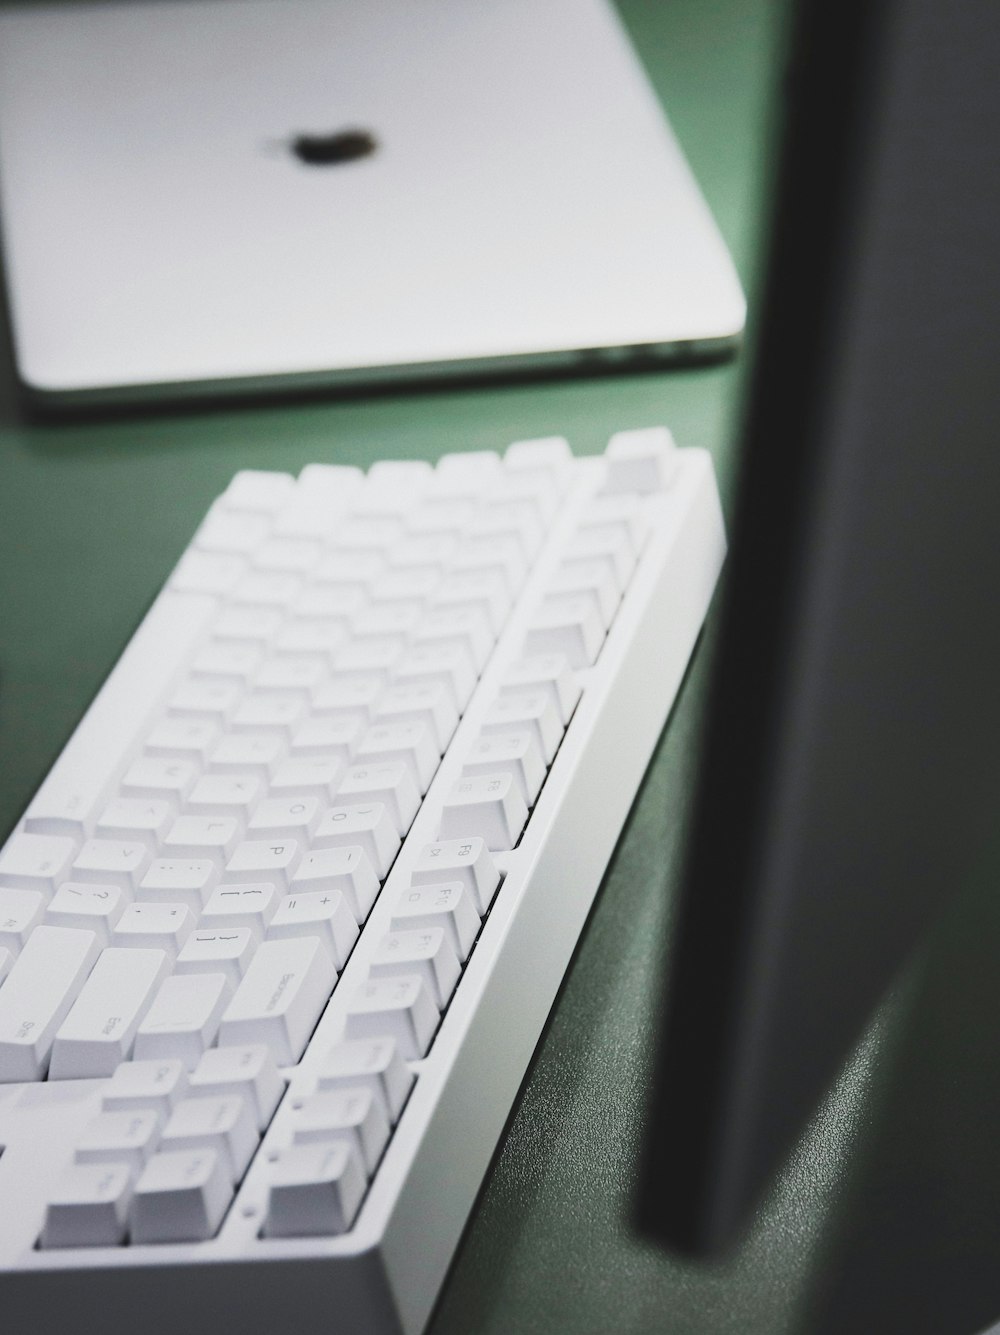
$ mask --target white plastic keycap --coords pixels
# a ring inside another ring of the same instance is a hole
[[[148,1008],[159,985],[169,970],[169,956],[163,950],[111,947],[102,952],[78,997],[56,1034],[52,1055],[50,1075],[56,1079],[74,1079],[110,1075],[118,1064],[129,1055],[140,1020]]]
[[[481,837],[440,841],[426,845],[421,852],[411,874],[411,881],[413,885],[460,881],[469,890],[480,915],[487,913],[500,882],[500,876],[489,850]]]
[[[380,1036],[371,1039],[343,1040],[332,1048],[319,1072],[316,1085],[321,1089],[364,1087],[372,1091],[391,1126],[398,1120],[416,1078],[405,1063],[398,1042],[392,1036]]]
[[[297,1061],[336,983],[336,970],[318,937],[305,937],[265,941],[258,949],[233,999],[223,1016],[219,1037],[220,1044],[226,1046],[262,1043],[270,1048],[277,1062],[286,1065]]]
[[[262,1131],[268,1124],[284,1092],[285,1086],[271,1051],[267,1046],[258,1044],[210,1049],[203,1054],[190,1076],[191,1096],[220,1095],[238,1095],[248,1103],[254,1115],[258,1129]]]
[[[301,861],[292,879],[291,890],[311,890],[320,886],[338,890],[344,897],[358,925],[365,921],[380,889],[379,880],[369,859],[360,845],[345,845],[310,852]]]
[[[672,434],[664,426],[617,432],[609,440],[606,455],[608,468],[604,491],[611,494],[624,492],[645,494],[663,489],[672,479],[676,466],[676,447]]]
[[[282,1152],[270,1173],[270,1191],[265,1232],[268,1237],[303,1237],[341,1234],[351,1226],[365,1190],[365,1178],[358,1155],[347,1143],[336,1141],[311,1145],[299,1145]]]
[[[102,1098],[102,1107],[108,1111],[129,1111],[148,1109],[156,1113],[162,1122],[166,1121],[174,1105],[187,1091],[187,1078],[182,1061],[175,1059],[160,1059],[145,1061],[136,1060],[122,1063],[117,1067],[106,1085]]]
[[[114,1246],[124,1241],[127,1225],[127,1215],[133,1192],[133,1173],[127,1162],[110,1163],[93,1162],[69,1164],[49,1193],[40,1243],[43,1249]]]
[[[461,966],[452,942],[442,926],[389,932],[383,939],[373,956],[369,975],[374,978],[414,974],[423,978],[441,1011],[446,1007],[457,984],[461,971]]]
[[[341,1142],[351,1147],[363,1163],[367,1174],[373,1173],[388,1141],[389,1125],[381,1107],[368,1088],[322,1091],[299,1100],[294,1104],[288,1119],[294,1145]]]
[[[177,1059],[187,1071],[193,1069],[204,1052],[215,1039],[223,1012],[233,991],[225,973],[174,974],[163,981],[149,1010],[139,1026],[134,1045],[135,1059]]]
[[[468,957],[480,927],[480,917],[470,892],[461,881],[447,883],[415,885],[403,892],[397,900],[392,920],[392,931],[397,932],[409,932],[420,929],[441,928],[458,958],[464,962]]]
[[[197,1148],[159,1152],[150,1159],[136,1185],[131,1217],[131,1240],[134,1245],[205,1241],[216,1233],[233,1195],[232,1179],[224,1158],[214,1149]]]
[[[439,1011],[424,980],[416,974],[398,977],[371,979],[360,988],[350,1003],[346,1016],[346,1037],[353,1039],[374,1038],[388,1036],[396,1040],[403,1055],[412,1060],[425,1055],[438,1024]]]
[[[163,1131],[162,1147],[165,1152],[194,1149],[207,1149],[215,1151],[233,1183],[240,1181],[257,1146],[258,1138],[255,1118],[247,1101],[239,1094],[197,1096],[198,1090],[191,1090],[194,1096],[182,1100],[175,1106]]]
[[[71,1009],[81,986],[100,955],[99,939],[93,932],[41,925],[36,927],[0,991],[0,1083],[37,1080],[42,1078],[49,1066],[50,1053],[56,1032]]]
[[[281,900],[267,928],[267,938],[271,940],[305,937],[317,938],[322,942],[336,970],[342,969],[358,936],[357,923],[343,895],[336,889],[295,892]]]
[[[76,1144],[75,1159],[77,1163],[126,1163],[136,1176],[160,1141],[161,1121],[159,1112],[148,1109],[101,1111],[84,1129]]]
[[[480,836],[490,851],[511,850],[517,842],[527,820],[527,808],[514,779],[509,773],[469,776],[458,781],[445,799],[439,825],[439,839],[446,840],[468,836]]]

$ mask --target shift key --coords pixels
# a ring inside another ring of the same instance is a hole
[[[218,1038],[219,1047],[259,1043],[269,1046],[279,1066],[297,1062],[334,988],[338,975],[319,937],[303,937],[265,941],[257,950],[222,1020]]]
[[[0,1084],[41,1079],[45,1074],[54,1037],[100,953],[100,941],[94,932],[40,924],[35,928],[0,991]]]

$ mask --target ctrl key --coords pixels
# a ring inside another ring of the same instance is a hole
[[[215,1149],[202,1149],[160,1152],[149,1160],[135,1188],[131,1226],[131,1242],[137,1244],[205,1241],[214,1236],[220,1225],[233,1195],[231,1176],[222,1155]]]
[[[124,1241],[133,1180],[129,1165],[122,1163],[78,1163],[67,1167],[49,1197],[40,1245],[44,1249],[119,1245]]]
[[[264,1233],[266,1237],[295,1237],[336,1235],[347,1231],[352,1224],[366,1189],[365,1177],[356,1149],[344,1142],[295,1146],[283,1152],[271,1170],[270,1195]]]

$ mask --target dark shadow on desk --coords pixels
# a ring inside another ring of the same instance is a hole
[[[858,1158],[854,1179],[815,1289],[805,1330],[811,1335],[898,1335],[973,1335],[1000,1318],[1000,836],[970,884],[957,895],[932,936],[917,970],[881,1103]]]

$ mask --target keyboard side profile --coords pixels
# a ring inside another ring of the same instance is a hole
[[[133,1329],[136,1306],[200,1335],[224,1320],[254,1335],[294,1321],[302,1331],[418,1332],[424,1327],[701,628],[725,549],[711,459],[653,431],[619,433],[602,457],[574,459],[563,441],[518,442],[503,456],[446,456],[437,467],[387,462],[368,472],[313,466],[299,477],[239,473],[207,519],[1,853],[0,867],[0,1300],[15,1332],[93,1304],[108,1335]]]

